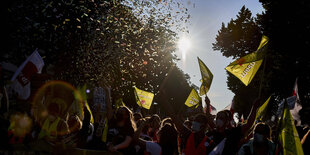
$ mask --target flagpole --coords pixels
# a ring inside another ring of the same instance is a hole
[[[263,65],[263,73],[262,72],[261,79],[260,79],[259,95],[258,96],[259,99],[261,97],[261,91],[262,91],[262,83],[263,83],[263,79],[264,79],[264,72],[265,72],[266,62],[268,60],[266,59],[266,55],[263,60],[264,60],[264,65]],[[266,54],[267,55],[267,54]]]

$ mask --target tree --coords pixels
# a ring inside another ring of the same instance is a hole
[[[308,36],[310,35],[310,25],[308,21],[309,19],[310,2],[305,0],[300,0],[293,3],[282,1],[260,0],[266,11],[262,14],[258,16],[258,22],[261,26],[265,34],[268,35],[271,41],[270,45],[273,51],[271,59],[275,60],[272,66],[274,73],[270,80],[270,86],[273,92],[274,92],[279,96],[283,98],[291,95],[295,80],[298,77],[299,96],[304,109],[309,108],[310,96],[310,90],[308,89],[310,85],[310,63],[307,56],[309,52],[306,51],[310,48],[310,40]],[[301,115],[303,122],[310,124],[309,119],[302,115],[307,110],[302,110]]]
[[[132,86],[136,86],[142,89],[153,92],[157,95],[161,83],[166,77],[171,67],[177,59],[174,53],[176,49],[175,41],[177,37],[176,33],[171,30],[172,26],[176,27],[176,31],[186,31],[186,26],[181,26],[190,19],[185,7],[180,2],[172,2],[152,0],[153,1],[125,1],[121,0],[109,1],[105,0],[91,1],[54,1],[44,0],[36,1],[32,0],[28,1],[19,0],[9,3],[7,10],[8,17],[5,22],[9,30],[8,43],[8,52],[1,56],[1,60],[10,62],[17,65],[22,63],[25,59],[35,48],[39,49],[40,54],[43,58],[46,65],[47,70],[54,72],[53,78],[66,81],[76,86],[86,84],[92,88],[103,82],[113,87],[113,96],[119,96],[128,97],[129,105],[136,105],[132,103],[134,97],[132,91]],[[179,74],[184,74],[179,69]],[[175,7],[179,10],[174,12]]]
[[[213,45],[214,50],[219,50],[227,57],[239,58],[245,55],[250,51],[255,51],[259,43],[262,34],[263,34],[269,37],[268,49],[267,54],[264,60],[266,64],[264,73],[261,72],[265,65],[262,65],[249,86],[245,87],[233,75],[229,74],[227,82],[230,90],[235,93],[234,101],[241,112],[248,108],[249,104],[242,102],[247,100],[249,92],[256,94],[259,90],[260,84],[260,80],[262,77],[262,99],[268,98],[272,93],[277,100],[273,104],[273,108],[282,99],[292,95],[293,86],[296,79],[298,77],[299,94],[301,98],[302,104],[307,106],[309,101],[309,90],[307,89],[310,83],[308,82],[310,78],[308,70],[310,65],[306,56],[307,52],[302,52],[306,49],[308,49],[310,45],[308,37],[309,33],[309,25],[306,21],[309,10],[309,2],[303,1],[299,1],[295,3],[282,2],[278,1],[261,0],[262,3],[266,11],[257,15],[257,18],[253,18],[248,10],[243,7],[240,11],[236,19],[229,22],[226,27],[223,23],[223,25],[217,36],[216,41]]]
[[[226,57],[231,57],[234,59],[236,59],[246,55],[256,50],[259,44],[262,34],[260,27],[257,24],[249,9],[248,9],[243,6],[239,12],[236,19],[232,19],[226,26],[223,22],[221,28],[218,32],[215,43],[213,43],[213,49],[222,53]],[[228,72],[227,82],[228,88],[235,94],[234,101],[237,113],[238,112],[247,115],[252,103],[257,96],[259,90],[261,68],[256,74],[252,82],[246,87],[240,80],[230,73]],[[252,95],[246,95],[250,93]]]

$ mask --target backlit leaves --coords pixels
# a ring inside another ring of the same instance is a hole
[[[121,1],[117,0],[111,1],[106,0],[92,1],[54,1],[32,0],[26,1],[17,0],[8,8],[9,12],[9,26],[12,30],[9,38],[12,43],[10,46],[10,58],[15,64],[19,64],[25,59],[25,55],[29,55],[35,48],[39,48],[46,64],[54,66],[55,78],[65,80],[77,85],[86,83],[91,86],[95,86],[104,81],[116,89],[122,94],[134,84],[155,92],[160,88],[154,85],[160,85],[159,81],[161,82],[166,75],[170,67],[176,59],[174,55],[175,48],[176,33],[170,30],[178,32],[187,30],[186,23],[190,17],[184,5],[176,1],[154,0],[147,1],[141,0],[129,0]]]

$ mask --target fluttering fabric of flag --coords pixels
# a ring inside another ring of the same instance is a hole
[[[233,62],[226,67],[225,69],[234,75],[242,81],[246,86],[251,82],[262,63],[267,50],[266,49],[266,44],[267,44],[269,39],[268,38],[267,36],[263,36],[259,46],[257,50],[256,51],[238,59]]]
[[[279,137],[278,139],[281,146],[282,150],[279,151],[283,151],[283,155],[304,155],[304,154],[299,136],[295,126],[294,123],[292,116],[286,103],[285,102],[284,108],[284,112],[283,110],[282,116],[279,122]]]
[[[87,101],[86,89],[86,85],[83,85],[83,87],[78,87],[77,89],[79,93],[80,94],[74,94],[77,99],[77,95],[80,95],[83,101],[85,107],[86,107],[90,114],[90,118],[91,116],[90,121],[92,123],[94,123],[94,120],[92,112]],[[81,108],[80,111],[83,112],[83,107],[79,107]]]
[[[150,109],[150,107],[151,107],[154,96],[154,94],[153,93],[141,90],[134,86],[135,91],[134,91],[136,99],[137,104],[142,107],[146,109]]]
[[[201,102],[201,98],[195,89],[192,89],[192,90],[187,99],[185,103],[185,105],[189,107],[193,107],[197,108],[199,106],[199,102]]]
[[[199,93],[201,96],[206,94],[209,90],[213,79],[213,75],[206,65],[198,58],[198,61],[201,73],[202,78],[201,81],[202,83],[200,87],[200,93]]]
[[[262,106],[261,105],[256,114],[255,121],[252,127],[254,127],[255,124],[262,121],[262,119],[264,116],[267,110],[268,104],[271,98],[271,95],[265,102]]]

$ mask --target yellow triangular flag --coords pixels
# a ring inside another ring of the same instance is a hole
[[[101,139],[104,143],[105,142],[107,141],[108,127],[108,120],[106,116],[105,120],[105,124]]]
[[[82,87],[78,87],[76,93],[75,91],[74,95],[77,99],[78,97],[80,101],[81,99],[82,101],[86,107],[90,114],[90,118],[91,116],[90,121],[92,123],[94,123],[94,120],[92,112],[87,101],[86,88],[86,84]],[[82,104],[78,104],[78,108],[80,112],[80,114],[81,112],[84,118],[84,116],[83,108]]]
[[[201,83],[202,82],[200,89],[200,95],[205,95],[209,90],[213,79],[213,75],[206,65],[199,59],[199,58],[198,56],[198,61],[202,77]]]
[[[260,44],[258,48],[255,52],[249,54],[235,61],[228,65],[225,69],[234,75],[238,78],[247,86],[251,81],[255,75],[262,63],[266,50],[265,51],[266,46],[265,46],[268,42],[268,37],[264,36],[263,36]]]
[[[271,95],[265,102],[262,106],[261,105],[256,114],[255,121],[252,127],[258,122],[261,122],[263,117],[265,114],[267,110],[268,104],[271,98]]]
[[[281,119],[279,123],[279,141],[283,149],[283,155],[304,155],[304,154],[301,143],[299,137],[298,133],[294,124],[294,122],[291,114],[287,106],[287,103],[285,103],[284,109]]]
[[[138,105],[146,109],[150,109],[154,96],[154,94],[146,91],[141,90],[136,87],[133,88],[135,88],[135,92],[134,90],[136,99]]]
[[[201,103],[201,97],[200,97],[195,89],[192,89],[192,90],[187,99],[185,103],[186,106],[191,107],[195,106],[195,108],[197,108],[199,104],[200,101]]]

